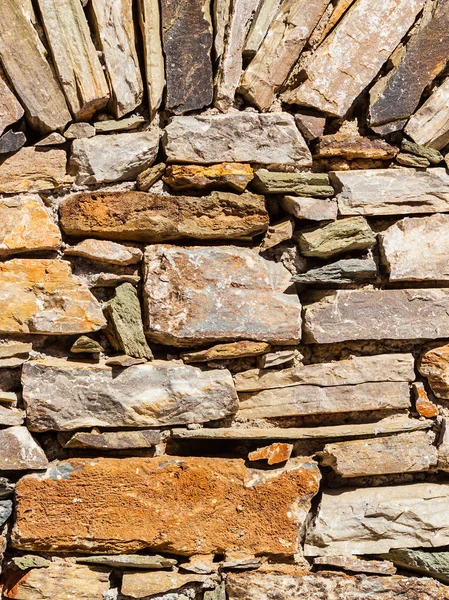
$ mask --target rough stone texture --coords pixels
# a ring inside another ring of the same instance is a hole
[[[449,399],[449,344],[433,343],[435,344],[425,347],[423,352],[419,358],[418,365],[418,369],[421,374],[427,378],[432,391],[437,398]]]
[[[76,564],[69,560],[56,559],[46,569],[34,568],[25,573],[21,571],[10,571],[6,573],[3,593],[5,598],[17,600],[66,600],[102,600],[104,594],[109,588],[109,571]]]
[[[291,217],[287,217],[269,226],[267,231],[259,247],[261,252],[263,252],[280,244],[291,239],[293,235],[295,227],[295,220]]]
[[[438,416],[439,412],[438,408],[429,398],[424,386],[423,382],[413,382],[412,387],[415,397],[415,408],[418,414],[423,417],[428,418],[432,418]]]
[[[41,43],[37,43],[37,36],[32,24],[18,3],[14,0],[3,0],[0,7],[0,56],[3,67],[25,109],[27,119],[33,127],[41,133],[46,133],[64,128],[71,118],[64,96],[57,79],[47,59],[45,49]],[[10,115],[7,119],[9,125],[18,120],[23,113],[5,89],[3,78],[1,96],[3,102],[6,96],[6,106]],[[3,121],[1,128],[3,132],[5,126]]]
[[[309,113],[307,109],[300,109],[296,115],[295,113],[295,122],[298,128],[301,132],[306,140],[310,142],[323,135],[326,124],[326,118],[322,116],[318,116]]]
[[[341,190],[337,197],[340,214],[345,215],[383,215],[443,212],[449,212],[449,176],[443,168],[433,168],[426,171],[417,171],[410,169],[380,169],[339,172],[335,171],[330,174],[331,180],[337,188]]]
[[[363,250],[372,248],[376,242],[376,238],[367,221],[362,217],[354,217],[350,218],[338,220],[329,224],[322,225],[317,228],[298,232],[295,236],[299,244],[301,252],[304,256],[309,256],[319,258],[328,258],[344,252],[350,252],[356,250]]]
[[[245,56],[252,56],[256,53],[265,37],[270,26],[279,9],[282,0],[261,0],[257,10],[252,21],[251,26],[246,39],[243,52]]]
[[[172,165],[167,168],[163,179],[166,184],[176,191],[182,191],[191,189],[204,191],[214,189],[229,189],[233,191],[243,192],[248,184],[253,178],[254,174],[251,166],[247,164],[229,163],[223,163],[216,165],[203,167],[196,165]]]
[[[38,0],[38,4],[57,73],[71,110],[77,121],[88,121],[96,111],[104,107],[109,99],[109,89],[96,50],[92,41],[87,21],[81,3],[77,0]]]
[[[26,192],[35,192],[43,190],[49,190],[60,187],[66,182],[66,153],[62,150],[55,149],[43,150],[36,149],[33,147],[24,147],[16,153],[4,159],[0,164],[0,193],[11,194]]]
[[[440,86],[436,88],[432,94],[410,119],[405,128],[405,132],[416,142],[437,150],[441,150],[449,141],[449,79],[446,79]]]
[[[143,40],[144,60],[147,91],[149,103],[150,118],[153,119],[162,101],[165,84],[165,67],[161,35],[161,23],[160,6],[158,0],[138,0],[138,7],[140,26]]]
[[[331,115],[343,117],[359,95],[374,78],[413,23],[416,16],[424,6],[425,0],[381,0],[377,2],[374,11],[370,0],[362,0],[351,7],[341,22],[314,54],[306,67],[308,79],[296,89],[286,95],[286,102],[313,107]]]
[[[177,564],[177,560],[156,555],[148,556],[127,554],[129,555],[117,555],[93,556],[78,558],[76,559],[77,563],[91,564],[116,568],[147,569],[159,569],[170,568]]]
[[[227,162],[241,162],[267,164],[275,163],[294,164],[301,166],[310,166],[312,162],[311,154],[291,115],[283,114],[230,113],[222,115],[175,117],[165,129],[164,140],[164,148],[169,162],[212,164]]]
[[[106,324],[100,305],[89,291],[86,285],[73,277],[69,262],[54,260],[24,259],[13,259],[0,264],[0,333],[22,333],[60,335],[70,335],[90,332],[103,328]]]
[[[35,147],[44,147],[61,145],[66,143],[66,138],[57,132],[53,132],[35,143]]]
[[[219,360],[223,360],[248,357],[261,355],[270,349],[270,345],[264,342],[245,341],[233,342],[226,344],[219,344],[205,350],[181,354],[182,360],[186,363],[205,362]]]
[[[214,31],[214,53],[215,59],[219,59],[223,54],[225,38],[225,31],[229,19],[231,7],[231,0],[217,0],[212,3]]]
[[[104,351],[104,349],[99,343],[87,336],[80,336],[75,342],[70,349],[70,352],[75,354],[80,353],[94,354],[98,354]]]
[[[262,110],[267,110],[271,105],[278,90],[287,78],[291,70],[301,53],[310,35],[318,23],[330,0],[285,0],[274,18],[260,47],[244,74],[241,82],[240,91],[248,100]]]
[[[152,572],[144,573],[140,572],[132,573],[124,573],[122,582],[121,591],[123,595],[133,598],[142,598],[159,594],[164,594],[168,592],[177,590],[186,585],[192,583],[205,584],[208,579],[207,575],[190,574],[174,572],[158,571],[160,572]],[[205,587],[212,587],[210,585]]]
[[[262,258],[253,250],[231,246],[211,247],[182,247],[157,245],[147,247],[145,258],[145,286],[144,295],[146,318],[145,324],[147,335],[154,341],[180,346],[192,346],[206,343],[247,340],[293,344],[298,342],[301,335],[301,305],[296,294],[284,294],[289,285],[290,273],[280,264],[273,263]]]
[[[7,520],[8,520],[12,513],[13,509],[13,504],[11,500],[0,500],[0,527],[2,527]]]
[[[393,224],[379,235],[380,245],[384,261],[388,271],[390,281],[449,281],[449,266],[447,260],[449,249],[449,214],[437,214],[426,217],[406,218]]]
[[[177,115],[187,111],[202,109],[212,103],[213,91],[211,52],[213,39],[209,0],[164,0],[161,4],[161,15],[163,47],[166,60],[166,68],[167,90],[166,107]]]
[[[24,115],[24,110],[14,94],[11,90],[6,80],[4,73],[0,67],[0,135],[2,135],[6,128],[19,120]]]
[[[425,158],[413,155],[413,154],[400,153],[396,155],[396,160],[399,164],[411,167],[421,168],[425,168],[429,167],[431,163]]]
[[[19,426],[23,424],[25,419],[25,413],[21,410],[7,406],[0,405],[0,425],[5,426]]]
[[[297,283],[319,285],[317,286],[325,285],[331,287],[337,287],[377,279],[377,266],[372,256],[365,259],[344,259],[324,266],[309,270],[305,273],[294,276],[292,280]]]
[[[22,132],[13,132],[11,129],[4,134],[0,136],[0,154],[6,154],[16,152],[25,145],[26,141],[26,135]]]
[[[119,118],[127,114],[141,104],[143,97],[143,84],[139,66],[134,29],[132,0],[94,0],[90,3],[96,28],[97,38],[104,57],[111,94],[111,107],[115,116]]]
[[[154,427],[165,425],[207,422],[227,416],[236,411],[238,404],[235,390],[230,373],[226,370],[214,370],[202,371],[198,368],[177,363],[160,361],[119,370],[96,364],[69,362],[56,359],[49,359],[29,362],[24,365],[22,374],[23,396],[27,411],[28,427],[33,431],[57,430],[61,431],[87,427]]]
[[[271,171],[260,170],[255,173],[253,187],[258,191],[265,194],[296,194],[300,196],[314,196],[325,197],[334,195],[334,190],[329,184],[329,178],[327,174],[319,173],[296,173],[273,172]]]
[[[409,152],[419,157],[427,159],[431,164],[436,165],[440,164],[444,159],[443,155],[439,151],[432,148],[421,145],[410,141],[403,137],[401,144],[401,149],[406,152]]]
[[[313,294],[316,301],[305,306],[304,327],[304,338],[307,343],[333,343],[347,340],[416,339],[433,339],[449,337],[449,318],[447,312],[447,303],[449,299],[449,289],[423,289],[419,290],[399,289],[397,290],[339,290],[331,293]]]
[[[356,135],[344,134],[322,136],[318,139],[314,148],[314,157],[321,158],[338,157],[342,157],[348,160],[360,159],[380,159],[384,160],[393,158],[398,154],[398,149],[381,139],[375,139]]]
[[[13,533],[13,544],[15,548],[61,551],[128,553],[142,549],[161,551],[184,555],[231,552],[293,556],[297,551],[298,532],[308,513],[311,500],[318,490],[320,476],[316,463],[306,458],[290,460],[286,467],[269,473],[247,469],[242,459],[160,457],[151,459],[139,458],[120,459],[74,460],[58,463],[42,475],[33,475],[22,478],[16,488],[17,518]],[[109,520],[103,518],[106,505]],[[73,498],[81,498],[82,502],[73,502]]]
[[[239,393],[240,403],[237,415],[240,419],[253,419],[324,414],[334,414],[350,412],[360,412],[380,410],[406,409],[410,406],[409,387],[407,383],[364,383],[357,385],[343,385],[332,387],[322,387],[310,385],[302,385],[244,393]]]
[[[79,432],[74,434],[64,445],[65,448],[87,448],[105,451],[144,448],[150,448],[161,442],[161,436],[159,431],[153,430],[144,430],[140,431],[108,432]]]
[[[125,265],[136,264],[142,260],[143,254],[140,249],[130,246],[126,246],[110,241],[87,239],[80,242],[75,246],[67,247],[64,251],[64,255],[80,256],[95,261],[107,264]]]
[[[392,561],[396,565],[401,568],[424,575],[430,576],[443,582],[449,584],[449,552],[426,552],[418,550],[400,549],[389,551],[385,557]]]
[[[287,195],[282,198],[281,203],[282,208],[288,213],[299,219],[305,219],[315,221],[331,221],[337,219],[337,201],[329,199],[312,198],[296,196],[291,196]]]
[[[449,486],[444,483],[418,483],[408,485],[371,488],[363,488],[333,491],[325,489],[313,528],[308,531],[306,538],[305,553],[310,556],[344,554],[375,554],[388,552],[392,548],[434,547],[447,545],[449,537],[449,521],[446,509]]]
[[[149,242],[171,241],[181,239],[226,239],[230,240],[247,239],[266,230],[268,226],[269,220],[263,197],[249,193],[238,195],[226,192],[213,192],[208,196],[175,196],[138,192],[86,192],[72,196],[62,204],[60,210],[61,226],[68,235],[101,237],[112,240],[127,240]]]
[[[104,136],[96,136],[92,138],[77,139],[73,142],[69,165],[69,172],[75,176],[77,185],[113,182],[133,179],[142,171],[152,165],[157,155],[159,146],[159,130],[155,129],[151,131],[135,132]]]
[[[25,555],[23,556],[18,556],[11,558],[15,568],[16,567],[24,571],[26,571],[32,568],[45,568],[50,567],[51,561],[39,556],[35,555]]]
[[[396,569],[391,561],[383,560],[384,561],[374,560],[365,560],[350,556],[328,556],[323,557],[316,557],[314,560],[314,565],[322,568],[327,566],[339,568],[349,572],[360,573],[365,573],[385,575],[393,575],[396,573]]]
[[[42,250],[57,250],[62,242],[60,232],[38,195],[26,194],[0,199],[0,257],[23,252]]]
[[[13,427],[0,430],[0,446],[2,450],[0,457],[0,470],[14,470],[44,469],[48,466],[48,461],[44,452],[40,446],[34,440],[26,427]]]
[[[133,130],[142,128],[140,127],[148,124],[148,123],[143,115],[133,114],[131,116],[117,120],[113,120],[97,121],[93,123],[94,128],[96,133],[109,133],[133,131]]]
[[[64,133],[64,137],[68,140],[80,139],[85,138],[91,138],[95,136],[96,132],[95,128],[90,123],[84,122],[77,123],[73,123],[66,129]]]
[[[449,596],[449,591],[447,587],[430,579],[411,578],[396,576],[375,576],[357,575],[352,577],[339,573],[312,573],[308,574],[262,573],[245,573],[243,574],[229,574],[226,586],[229,600],[267,600],[274,595],[279,600],[299,600],[306,597],[312,600],[394,600],[398,598],[402,600],[446,600]]]
[[[343,477],[357,477],[371,475],[382,475],[392,473],[416,472],[429,470],[436,467],[438,456],[436,447],[432,445],[432,441],[425,432],[415,432],[386,437],[379,437],[375,439],[340,442],[326,445],[323,451],[319,453],[322,465],[331,467],[335,472]]]
[[[248,454],[248,458],[250,461],[267,460],[268,465],[278,464],[287,461],[290,457],[293,450],[293,445],[284,443],[274,443],[270,445],[256,450]]]

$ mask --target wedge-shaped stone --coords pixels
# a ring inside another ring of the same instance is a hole
[[[301,334],[301,307],[297,295],[284,293],[289,286],[290,273],[280,264],[263,259],[254,250],[232,246],[222,247],[182,247],[154,245],[147,248],[145,256],[145,286],[146,332],[153,341],[180,346],[193,346],[206,343],[247,340],[293,344],[298,342]]]
[[[71,118],[64,96],[57,79],[47,59],[45,49],[38,39],[35,29],[20,5],[14,0],[6,0],[1,2],[0,11],[0,56],[3,67],[25,109],[27,118],[31,125],[42,133],[64,128]],[[17,105],[13,109],[16,116],[20,111]],[[11,98],[7,101],[11,104]]]
[[[0,67],[0,136],[6,128],[19,120],[24,115],[24,110],[7,83],[4,73]]]
[[[18,426],[0,430],[0,446],[2,449],[0,456],[0,470],[4,471],[13,470],[45,469],[48,465],[48,461],[44,452],[32,437],[27,428]]]
[[[434,289],[362,290],[340,290],[330,293],[313,293],[314,301],[305,307],[304,324],[304,335],[306,343],[333,343],[347,340],[390,339],[435,339],[449,337],[449,316],[447,312],[447,304],[449,300],[449,289]]]
[[[318,414],[334,414],[350,412],[361,412],[378,410],[407,409],[410,405],[410,398],[409,387],[407,383],[399,383],[384,382],[380,383],[364,383],[357,385],[344,385],[333,387],[324,387],[308,385],[303,385],[245,393],[239,393],[240,405],[237,414],[239,418],[249,419],[270,418],[289,416],[300,416]]]
[[[287,461],[290,457],[293,450],[293,445],[284,443],[275,443],[258,449],[248,454],[248,459],[251,461],[267,460],[267,464],[270,465],[281,463]]]
[[[109,99],[109,92],[108,87],[97,52],[91,38],[89,27],[81,3],[77,0],[37,0],[46,34],[60,81],[72,113],[78,121],[88,121],[94,113],[105,106]]]
[[[380,169],[353,171],[335,171],[330,173],[331,181],[340,192],[337,197],[340,215],[396,215],[423,213],[449,212],[449,176],[444,168],[433,168],[426,171],[418,171],[400,168],[398,169]]]
[[[71,335],[90,332],[103,328],[106,324],[100,305],[85,285],[73,277],[69,263],[57,260],[13,259],[0,264],[0,333],[24,333],[58,335]]]
[[[166,107],[177,114],[192,110],[199,110],[211,104],[213,97],[213,91],[211,51],[213,41],[212,22],[210,12],[210,4],[208,0],[187,0],[183,2],[176,0],[164,0],[161,4],[161,14],[163,49],[166,59],[166,68],[167,90]]]
[[[410,141],[404,137],[401,143],[401,150],[404,152],[408,152],[418,157],[424,158],[433,165],[437,165],[441,163],[444,159],[443,155],[437,150],[433,148],[421,145]]]
[[[261,1],[252,21],[250,29],[246,39],[243,53],[246,56],[254,56],[261,44],[273,20],[277,13],[282,0],[261,0]]]
[[[213,164],[225,161],[267,164],[295,164],[299,166],[311,166],[312,158],[309,150],[295,124],[293,117],[285,113],[264,115],[253,113],[241,112],[221,115],[175,117],[165,129],[164,148],[169,162],[178,162],[204,164]]]
[[[265,600],[273,596],[278,600],[301,600],[306,597],[315,600],[393,600],[399,598],[407,600],[447,600],[449,596],[449,588],[440,583],[430,579],[399,576],[377,576],[357,575],[352,577],[342,573],[301,573],[297,574],[275,573],[257,573],[229,574],[227,579],[226,588],[229,600]]]
[[[87,427],[151,427],[176,424],[199,423],[221,418],[235,412],[238,406],[237,397],[231,375],[227,370],[211,370],[203,372],[199,368],[163,361],[139,365],[122,370],[115,369],[102,365],[51,359],[26,363],[22,371],[23,397],[27,407],[27,417],[30,430],[35,431],[57,430],[61,431]]]
[[[372,256],[365,259],[345,259],[320,267],[310,270],[302,274],[295,275],[292,280],[297,283],[306,284],[311,284],[332,287],[346,286],[346,284],[353,284],[359,282],[374,280],[377,278],[377,266]]]
[[[331,221],[336,219],[338,210],[337,203],[334,199],[293,196],[287,195],[281,201],[282,208],[288,213],[299,219],[305,219],[315,221]]]
[[[118,450],[144,448],[150,448],[160,443],[161,439],[160,431],[155,430],[143,430],[139,431],[105,432],[76,432],[64,445],[65,448],[86,448],[100,450]]]
[[[347,478],[387,474],[426,471],[436,467],[438,459],[437,449],[432,443],[431,438],[424,432],[416,432],[384,437],[380,437],[369,440],[361,440],[342,442],[326,445],[323,451],[319,453],[322,465],[331,467],[339,475]]]
[[[78,139],[73,142],[69,165],[69,172],[76,177],[76,183],[80,185],[111,182],[134,179],[140,172],[152,165],[157,155],[159,146],[159,129],[149,131],[135,132],[89,138]]]
[[[395,565],[403,569],[424,575],[430,576],[449,585],[449,552],[443,552],[425,551],[405,549],[396,549],[383,556],[389,560],[393,561]]]
[[[87,239],[80,242],[75,246],[66,248],[63,254],[67,255],[80,256],[95,261],[107,264],[126,265],[135,264],[141,261],[143,256],[142,251],[138,248],[115,243],[116,242],[92,239]]]
[[[252,103],[262,110],[267,110],[271,105],[278,90],[286,80],[311,34],[315,28],[329,3],[329,0],[285,0],[281,5],[279,10],[271,24],[265,37],[256,55],[244,73],[240,88],[241,93]]]
[[[320,476],[317,464],[306,458],[292,459],[283,469],[267,472],[247,469],[242,459],[200,458],[178,458],[165,456],[160,458],[142,458],[78,460],[57,463],[44,474],[23,477],[16,487],[17,518],[13,536],[13,547],[24,549],[102,553],[131,553],[138,550],[159,551],[184,555],[238,552],[242,554],[272,554],[292,557],[297,552],[298,534],[310,508],[310,501],[318,491]],[[108,519],[103,518],[107,509]]]
[[[405,128],[405,132],[417,143],[439,150],[446,146],[449,141],[449,77],[441,85],[434,90],[432,94],[426,101],[412,116]]]
[[[208,166],[204,167],[196,165],[173,165],[168,167],[163,178],[164,182],[176,191],[182,191],[192,189],[199,190],[222,189],[228,189],[239,192],[243,192],[248,184],[253,178],[253,170],[251,166],[247,164],[231,163],[224,163],[216,165]]]
[[[306,555],[364,554],[375,554],[388,552],[391,548],[436,547],[448,544],[449,536],[449,517],[446,509],[449,487],[447,483],[420,483],[408,485],[324,491],[316,520],[312,528],[307,532],[305,550]]]
[[[374,78],[413,23],[417,15],[424,6],[425,0],[381,0],[375,4],[375,11],[369,0],[362,0],[355,3],[332,33],[316,51],[306,67],[308,79],[296,89],[286,95],[287,102],[313,107],[331,115],[343,117],[359,95]]]
[[[40,150],[33,147],[24,147],[16,153],[8,157],[0,163],[0,194],[15,194],[25,192],[35,192],[45,190],[49,190],[60,187],[66,182],[66,155],[65,151],[56,149]]]
[[[234,376],[237,392],[256,391],[300,385],[314,385],[324,387],[343,385],[355,385],[370,382],[411,382],[415,380],[414,363],[414,358],[412,354],[389,354],[381,355],[353,357],[348,359],[329,363],[316,363],[288,369],[254,369],[238,373]]]
[[[121,591],[124,596],[134,598],[144,598],[155,595],[165,594],[169,592],[173,592],[188,584],[199,584],[200,589],[210,587],[213,585],[210,578],[206,575],[200,575],[192,573],[180,573],[173,571],[157,571],[144,573],[143,572],[129,573],[124,573],[122,581]]]
[[[270,223],[263,196],[248,193],[240,195],[224,192],[213,192],[208,196],[197,197],[185,196],[172,196],[140,192],[86,192],[69,197],[61,206],[60,212],[62,229],[69,235],[80,236],[92,236],[115,240],[128,240],[150,242],[171,241],[181,239],[248,239],[265,231]]]
[[[20,571],[10,571],[5,574],[5,580],[3,592],[5,598],[20,600],[55,600],[56,596],[60,600],[70,600],[75,598],[79,600],[102,600],[103,596],[109,589],[109,570],[76,564],[71,560],[64,560],[56,557],[46,568],[34,568],[26,572]]]
[[[418,369],[421,374],[428,379],[429,384],[436,397],[444,399],[449,399],[449,344],[434,343],[429,347],[425,347],[418,361]]]
[[[76,559],[77,563],[81,563],[112,567],[115,568],[146,569],[156,570],[170,568],[177,564],[177,560],[157,555],[147,556],[149,555],[126,554],[128,555],[119,555],[91,556],[79,558]]]
[[[436,214],[428,217],[406,218],[395,223],[379,235],[380,245],[383,256],[383,260],[388,270],[390,281],[449,281],[449,267],[447,259],[449,251],[449,214]]]
[[[21,195],[0,199],[0,256],[5,256],[17,253],[40,250],[57,250],[62,242],[60,231],[38,195]]]
[[[270,349],[269,344],[262,342],[241,341],[225,344],[219,344],[205,350],[181,354],[182,360],[187,363],[204,362],[256,356],[263,354]]]
[[[116,117],[120,118],[133,110],[142,103],[143,95],[143,85],[136,48],[133,15],[133,5],[132,0],[93,0],[91,4],[92,13],[96,27],[97,39],[103,54],[111,93],[111,107]]]
[[[144,59],[147,89],[150,115],[151,119],[154,117],[162,101],[165,84],[165,70],[164,57],[162,47],[161,22],[160,7],[158,0],[139,0],[138,4],[139,10],[139,18],[143,41]]]

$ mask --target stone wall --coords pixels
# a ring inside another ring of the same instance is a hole
[[[4,599],[31,600],[397,600],[449,600],[449,590],[449,234],[449,177],[445,164],[449,132],[449,82],[445,70],[449,52],[449,1],[441,0],[213,0],[0,0],[0,588]]]

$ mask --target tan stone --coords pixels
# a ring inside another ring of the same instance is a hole
[[[256,53],[265,37],[270,26],[273,20],[276,15],[281,4],[281,0],[261,0],[257,10],[252,21],[251,26],[246,39],[243,52],[245,56],[249,56],[252,57]]]
[[[147,119],[142,114],[133,114],[125,118],[101,120],[94,122],[93,125],[96,133],[121,133],[141,129],[148,125]]]
[[[24,147],[16,153],[6,158],[0,165],[0,193],[12,194],[26,192],[35,192],[43,190],[48,190],[60,187],[66,182],[66,155],[65,151],[56,149],[44,150],[35,149],[34,147]]]
[[[351,6],[355,0],[337,0],[337,3],[326,25],[321,34],[320,43],[324,41],[324,40],[337,24],[345,13]]]
[[[429,384],[436,397],[445,399],[449,399],[449,344],[434,343],[430,346],[425,347],[423,352],[420,357],[418,363],[418,369],[421,374],[428,379]]]
[[[25,420],[25,412],[19,409],[13,408],[9,406],[4,406],[0,404],[0,425],[5,426],[19,426],[23,424]]]
[[[160,8],[158,0],[139,0],[139,18],[143,41],[145,70],[150,116],[153,119],[162,101],[165,84],[165,80],[164,59],[162,47],[161,23]]]
[[[314,157],[319,158],[342,157],[348,160],[359,159],[380,159],[384,160],[394,158],[398,153],[398,148],[389,144],[381,139],[375,139],[367,137],[353,135],[338,134],[334,135],[320,136],[314,149]]]
[[[122,581],[121,592],[124,596],[135,598],[142,598],[159,594],[165,594],[169,592],[177,590],[185,585],[194,583],[199,584],[199,588],[206,587],[211,587],[212,583],[209,577],[205,575],[179,573],[174,571],[158,571],[156,572],[146,572],[124,573]],[[203,586],[209,579],[209,585]]]
[[[135,264],[141,261],[143,256],[142,251],[137,247],[127,246],[110,241],[91,239],[87,239],[80,242],[75,246],[67,247],[64,251],[64,255],[80,256],[92,260],[107,264],[126,265]]]
[[[290,457],[293,450],[293,444],[281,443],[274,443],[272,444],[258,449],[248,454],[248,458],[250,461],[267,460],[268,465],[278,464],[287,461]]]
[[[60,231],[48,212],[39,196],[30,194],[16,196],[0,199],[0,257],[22,252],[42,250],[57,250],[62,242]]]
[[[172,165],[167,168],[163,179],[166,184],[176,191],[182,191],[192,189],[196,190],[229,189],[239,192],[243,192],[248,184],[253,178],[253,170],[249,164],[229,163],[223,163],[210,166],[188,165]]]
[[[245,341],[233,342],[226,344],[219,344],[208,349],[199,351],[181,354],[181,358],[185,363],[204,362],[219,360],[224,360],[262,355],[270,349],[270,345],[264,342]]]
[[[323,557],[316,557],[314,560],[314,566],[318,566],[319,568],[334,567],[347,571],[357,573],[366,573],[386,575],[393,575],[396,573],[396,569],[392,561],[386,560],[365,560],[352,556],[327,556]]]
[[[292,557],[297,551],[299,529],[307,515],[312,497],[318,492],[320,474],[315,462],[305,459],[290,460],[284,468],[266,472],[247,469],[242,459],[164,457],[158,458],[144,458],[72,460],[55,464],[44,474],[27,476],[21,479],[16,487],[17,515],[12,541],[14,548],[39,551],[105,553],[130,553],[137,550],[158,551],[184,555],[237,552],[249,554],[272,554]]]
[[[414,382],[412,386],[415,396],[415,407],[418,414],[423,417],[428,418],[432,418],[438,416],[439,412],[438,408],[429,398],[422,382]]]
[[[7,82],[4,72],[0,69],[0,136],[6,128],[19,120],[24,115],[24,110],[14,94],[11,90]]]
[[[143,171],[137,176],[136,181],[136,190],[143,192],[147,192],[156,182],[160,180],[166,169],[165,163],[158,163]]]
[[[85,448],[106,451],[127,450],[131,449],[150,448],[161,442],[161,436],[159,431],[155,430],[145,430],[106,432],[101,432],[96,429],[91,432],[76,432],[68,441],[62,442],[65,448]]]
[[[213,4],[212,8],[213,10],[214,38],[214,44],[215,58],[218,59],[222,56],[224,48],[226,27],[228,23],[231,9],[231,0],[216,0]]]
[[[447,77],[440,86],[436,87],[431,95],[418,110],[414,113],[405,127],[405,131],[416,143],[424,145],[437,150],[440,150],[446,146],[449,141],[449,80]]]
[[[48,461],[44,452],[31,435],[26,427],[22,427],[18,426],[0,430],[0,446],[2,449],[0,457],[0,470],[5,471],[11,470],[16,471],[36,469],[44,469],[48,466]]]
[[[23,333],[59,335],[68,335],[91,332],[103,328],[106,323],[99,304],[85,285],[73,277],[69,263],[57,260],[13,259],[0,264],[0,333]]]
[[[291,217],[287,217],[269,226],[267,231],[260,245],[260,251],[265,251],[282,243],[291,239],[293,235],[295,226],[295,220]]]
[[[282,198],[281,203],[282,208],[288,213],[299,219],[305,219],[315,221],[332,221],[336,219],[338,210],[336,201],[332,199],[295,196],[286,195]]]

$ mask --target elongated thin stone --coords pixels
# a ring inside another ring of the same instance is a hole
[[[440,86],[436,88],[432,94],[420,108],[413,114],[405,128],[405,132],[417,143],[439,150],[440,150],[449,143],[449,77]]]
[[[273,20],[276,15],[283,0],[261,0],[257,11],[254,17],[249,31],[246,40],[243,52],[245,56],[254,56],[261,44]]]
[[[139,19],[143,41],[144,58],[147,90],[148,96],[150,116],[152,120],[161,104],[165,85],[165,66],[162,46],[161,23],[159,0],[138,0],[139,14]]]
[[[24,115],[24,110],[7,83],[4,73],[0,67],[0,136],[8,126],[18,121]]]
[[[214,45],[215,59],[218,59],[222,56],[224,48],[226,27],[228,23],[231,9],[232,0],[213,0],[213,12],[214,34]]]

